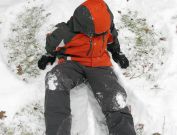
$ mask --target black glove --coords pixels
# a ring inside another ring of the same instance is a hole
[[[43,55],[38,62],[38,65],[39,69],[44,70],[46,67],[49,62],[51,65],[55,62],[56,57],[52,56]]]
[[[129,65],[129,61],[124,54],[120,52],[118,53],[119,52],[114,52],[112,55],[113,60],[114,60],[117,64],[118,62],[122,69],[123,68],[127,68]]]

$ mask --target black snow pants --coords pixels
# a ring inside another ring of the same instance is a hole
[[[105,114],[106,120],[110,135],[136,135],[134,129],[133,119],[126,105],[126,96],[127,96],[125,91],[118,82],[118,80],[112,68],[110,67],[89,67],[83,66],[76,62],[72,61],[66,61],[66,62],[56,65],[52,70],[47,73],[45,82],[46,86],[45,101],[45,113],[46,131],[46,135],[70,135],[71,123],[70,95],[70,90],[76,86],[87,81],[90,85],[95,96],[102,109],[103,113]]]

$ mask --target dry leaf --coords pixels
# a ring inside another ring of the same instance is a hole
[[[159,133],[153,133],[153,135],[162,135]]]
[[[5,111],[1,111],[0,114],[0,119],[6,118],[8,116],[5,116],[6,111],[5,113]]]
[[[136,125],[136,128],[139,130],[143,130],[144,128],[144,124],[139,123],[139,124]]]
[[[166,41],[166,38],[165,37],[161,37],[160,40],[162,41]]]
[[[143,28],[143,29],[146,33],[150,32],[150,29],[148,28]]]
[[[117,12],[120,14],[123,12],[119,11]]]
[[[35,110],[38,110],[38,108],[36,107],[32,108]]]
[[[18,65],[17,68],[17,73],[18,75],[22,75],[23,73],[23,71],[21,65]]]

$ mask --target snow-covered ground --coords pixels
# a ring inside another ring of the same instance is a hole
[[[177,99],[177,82],[176,84],[177,76],[177,60],[176,62],[177,54],[177,1],[175,0],[167,1],[169,0],[132,0],[128,1],[122,0],[106,0],[106,1],[115,15],[115,23],[120,22],[120,16],[117,11],[126,12],[128,9],[132,11],[137,11],[140,16],[146,19],[149,25],[153,25],[157,31],[159,31],[165,36],[166,54],[165,54],[163,66],[159,66],[154,74],[156,74],[155,78],[152,81],[142,76],[137,77],[132,79],[123,75],[127,71],[120,69],[114,62],[114,68],[120,81],[127,91],[128,95],[128,103],[131,107],[136,127],[144,127],[144,132],[140,135],[151,135],[154,133],[159,133],[162,135],[177,135],[177,105],[176,107]],[[30,132],[30,135],[40,135],[44,133],[43,107],[44,93],[44,78],[46,71],[42,71],[40,76],[35,79],[33,79],[28,83],[22,81],[11,71],[9,69],[7,65],[6,51],[4,47],[4,43],[9,37],[11,35],[10,30],[11,24],[16,22],[16,17],[19,13],[24,12],[26,6],[30,7],[43,5],[46,13],[50,13],[50,15],[43,24],[36,35],[36,37],[41,45],[45,45],[45,35],[51,28],[53,26],[59,22],[68,20],[77,6],[85,0],[42,0],[44,1],[34,0],[33,2],[20,0],[12,1],[14,0],[1,0],[0,7],[0,111],[6,111],[7,118],[0,120],[0,135],[24,135]],[[71,91],[71,105],[73,117],[72,131],[72,135],[98,135],[109,135],[106,126],[99,124],[104,122],[104,118],[97,103],[94,98],[87,85],[82,85]],[[130,58],[131,56],[123,45],[127,43],[126,38],[121,33],[127,33],[122,28],[119,35],[122,49]],[[157,58],[152,58],[150,59],[154,60]],[[49,66],[47,70],[51,70]]]

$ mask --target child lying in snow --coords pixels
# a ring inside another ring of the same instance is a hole
[[[126,93],[123,87],[118,82],[118,80],[111,66],[112,65],[108,51],[111,52],[113,60],[123,68],[127,68],[129,65],[129,61],[121,51],[119,43],[117,38],[118,34],[114,26],[113,19],[113,15],[109,8],[103,0],[87,0],[76,9],[73,15],[67,23],[60,23],[56,25],[57,29],[50,34],[47,35],[46,42],[46,47],[47,54],[42,56],[38,63],[38,67],[44,70],[49,61],[52,65],[57,57],[58,63],[52,70],[47,73],[46,78],[45,109],[46,131],[46,135],[70,135],[71,123],[70,96],[70,90],[76,86],[87,81],[90,85],[95,96],[102,109],[103,113],[105,114],[106,120],[110,135],[135,135],[133,119],[126,105]]]

